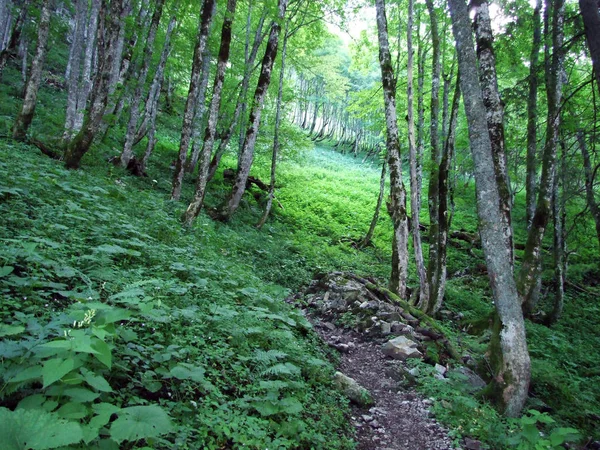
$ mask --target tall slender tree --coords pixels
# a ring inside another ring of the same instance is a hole
[[[491,355],[493,364],[494,376],[491,387],[495,389],[506,414],[510,416],[518,416],[527,398],[530,378],[530,362],[526,341],[524,321],[513,273],[512,260],[512,250],[507,244],[508,223],[500,205],[500,195],[496,174],[482,91],[477,75],[477,62],[474,47],[468,8],[464,0],[449,0],[449,5],[459,64],[461,88],[464,96],[464,105],[467,118],[471,151],[475,167],[476,191],[480,234],[498,319],[495,329]]]

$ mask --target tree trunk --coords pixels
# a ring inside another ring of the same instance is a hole
[[[21,38],[21,35],[26,17],[27,17],[28,9],[31,0],[24,0],[22,5],[20,6],[20,10],[11,32],[10,37],[6,46],[0,53],[0,82],[2,79],[3,71],[9,59],[16,51]]]
[[[471,5],[475,6],[474,28],[479,66],[479,76],[483,97],[491,143],[498,188],[500,196],[500,207],[508,226],[506,230],[506,245],[512,249],[513,245],[511,222],[511,199],[508,179],[503,122],[504,112],[498,89],[495,65],[495,56],[493,50],[493,37],[488,5],[486,0],[477,0]]]
[[[523,298],[523,309],[526,315],[532,314],[537,302],[541,265],[541,246],[546,227],[551,214],[551,201],[556,160],[558,137],[560,125],[560,106],[562,99],[562,91],[563,57],[562,53],[564,10],[564,0],[547,0],[545,14],[549,15],[551,8],[552,18],[552,53],[550,57],[550,46],[546,43],[546,86],[548,107],[547,112],[546,139],[543,154],[542,167],[537,204],[531,227],[529,231],[523,259],[517,282],[519,291]],[[545,22],[550,22],[548,15]]]
[[[228,221],[237,209],[244,193],[251,166],[253,161],[254,149],[259,127],[262,110],[262,106],[270,83],[273,65],[277,54],[278,42],[281,27],[280,23],[284,18],[288,0],[278,0],[278,19],[272,22],[269,37],[262,62],[260,74],[254,96],[246,133],[239,160],[236,179],[227,203],[222,210],[220,214],[220,220],[224,221]]]
[[[77,100],[79,89],[79,82],[81,71],[81,63],[86,26],[87,0],[77,0],[75,7],[76,13],[75,12],[74,24],[72,32],[72,41],[69,55],[68,68],[68,73],[65,77],[67,81],[67,102],[65,126],[65,130],[63,136],[63,142],[65,145],[70,137],[74,122],[77,108]]]
[[[561,160],[560,175],[558,170],[555,176],[552,197],[553,223],[554,227],[553,238],[554,280],[554,300],[552,310],[547,319],[547,324],[550,326],[556,323],[561,317],[564,305],[565,265],[564,219],[566,214],[564,200],[564,184],[563,187],[563,196],[560,192],[560,183],[564,180],[565,160],[565,150],[563,145]]]
[[[584,29],[588,46],[592,60],[594,73],[596,80],[596,84],[599,94],[600,92],[600,12],[597,0],[579,0],[579,5],[584,24]]]
[[[203,204],[205,195],[210,162],[212,151],[216,137],[217,120],[221,102],[221,95],[224,82],[226,65],[229,59],[230,48],[232,33],[232,25],[235,13],[236,5],[236,0],[228,0],[227,5],[227,9],[221,35],[221,41],[218,58],[217,67],[213,89],[213,94],[209,111],[208,121],[201,155],[197,181],[194,196],[183,217],[183,221],[186,226],[191,226],[199,213]]]
[[[83,125],[85,112],[92,85],[94,81],[92,78],[92,66],[94,55],[96,48],[96,36],[98,27],[99,13],[101,4],[101,0],[92,0],[92,4],[89,21],[87,25],[85,39],[86,43],[85,54],[80,84],[77,95],[77,105],[72,128],[65,131],[69,133],[67,141],[76,133],[80,131]]]
[[[139,76],[135,82],[136,84],[135,90],[130,107],[130,113],[123,151],[120,156],[120,162],[123,167],[127,167],[133,156],[133,146],[140,116],[140,110],[139,108],[146,82],[153,53],[154,42],[163,11],[164,0],[157,0],[145,44],[142,64]]]
[[[376,206],[374,213],[368,232],[358,245],[358,248],[361,249],[366,247],[371,244],[372,239],[378,220],[381,208],[383,201],[385,188],[386,170],[387,166],[384,158],[382,165],[382,170],[380,180],[380,186],[379,193]]]
[[[143,157],[140,166],[142,173],[146,170],[147,164],[156,144],[155,134],[157,111],[158,113],[158,104],[162,85],[164,81],[164,76],[165,68],[168,56],[171,50],[171,38],[177,22],[176,16],[172,16],[168,26],[160,58],[152,84],[147,97],[144,123],[147,130],[148,140],[147,146]],[[136,139],[142,140],[142,134],[147,133],[143,130],[138,130]]]
[[[595,197],[594,186],[595,176],[598,169],[597,165],[593,170],[590,157],[585,140],[585,136],[580,129],[577,133],[577,139],[583,159],[585,175],[585,181],[586,197],[587,203],[595,223],[598,242],[600,245],[600,207]]]
[[[97,57],[98,63],[98,68],[93,87],[91,92],[92,96],[82,128],[78,133],[69,143],[66,149],[64,157],[66,167],[70,169],[76,169],[80,167],[81,159],[90,148],[98,132],[108,102],[110,75],[117,52],[116,46],[122,23],[121,17],[124,13],[127,5],[127,0],[114,0],[108,4],[108,0],[103,0],[100,8],[98,28],[96,38],[98,45]]]
[[[13,129],[13,139],[21,141],[26,140],[28,130],[33,118],[37,101],[37,95],[41,79],[42,71],[45,61],[47,47],[51,12],[50,11],[50,0],[44,0],[41,11],[40,22],[38,26],[38,38],[36,52],[35,56],[32,62],[30,73],[25,88],[25,94],[22,108],[16,119]]]
[[[281,64],[279,80],[274,133],[271,167],[269,191],[264,213],[257,225],[257,229],[261,229],[266,222],[272,208],[274,196],[276,176],[276,166],[278,154],[280,146],[279,132],[281,123],[282,115],[283,88],[285,72],[285,62],[287,50],[288,36],[288,28],[289,22],[286,22],[286,27],[284,31],[284,36],[281,57]]]
[[[445,264],[441,264],[442,258],[440,251],[440,203],[441,197],[439,192],[441,155],[439,140],[439,99],[441,64],[440,59],[440,38],[438,27],[437,14],[432,0],[425,0],[429,12],[432,44],[432,77],[430,111],[430,129],[431,165],[429,179],[428,202],[430,222],[429,235],[429,257],[427,274],[430,291],[428,302],[420,302],[419,308],[428,313],[434,313],[434,305],[441,305],[443,296],[442,269],[445,274]],[[442,298],[437,298],[441,291]]]
[[[391,202],[390,208],[394,231],[393,239],[392,272],[390,283],[391,290],[399,295],[405,301],[407,297],[408,242],[408,224],[406,208],[406,192],[402,177],[402,163],[400,155],[395,97],[396,93],[396,80],[394,76],[389,46],[386,14],[384,0],[376,0],[377,21],[379,48],[379,59],[381,68],[386,120],[388,161],[390,170]]]
[[[526,213],[527,229],[531,227],[535,210],[537,167],[536,159],[537,151],[537,101],[539,58],[539,54],[541,43],[541,26],[540,15],[542,4],[542,0],[536,0],[536,5],[533,15],[533,40],[530,60],[529,87],[527,110],[528,121],[527,122],[527,150],[526,173]]]
[[[429,285],[423,255],[420,228],[421,191],[420,160],[417,154],[417,149],[415,138],[414,101],[413,76],[413,65],[414,56],[412,39],[414,24],[414,0],[408,0],[407,48],[407,104],[408,138],[410,169],[411,205],[411,217],[413,240],[413,245],[415,256],[415,261],[419,282],[419,296],[418,305],[429,304]]]
[[[202,59],[209,35],[210,27],[216,7],[216,0],[204,0],[201,12],[198,35],[194,52],[193,61],[187,100],[185,105],[181,136],[178,157],[176,161],[171,197],[172,200],[179,200],[181,193],[182,186],[188,149],[192,134],[195,109],[195,103],[198,97],[198,93],[202,66]]]
[[[508,247],[506,239],[509,225],[500,207],[500,194],[498,189],[491,144],[486,119],[486,112],[481,89],[477,76],[477,64],[468,9],[464,0],[449,0],[449,5],[461,76],[461,90],[464,94],[464,103],[468,124],[469,136],[475,169],[477,203],[482,244],[498,318],[494,339],[497,344],[492,350],[494,377],[492,385],[499,393],[499,399],[507,416],[518,416],[527,398],[530,376],[530,361],[527,349],[524,321],[520,306],[520,302],[512,270],[512,249]]]

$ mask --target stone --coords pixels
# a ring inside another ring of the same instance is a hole
[[[484,388],[487,384],[481,377],[472,370],[466,367],[462,366],[458,368],[452,370],[448,373],[459,374],[459,377],[465,379],[465,381],[469,386],[473,392],[479,391]]]
[[[391,325],[391,329],[392,333],[396,334],[407,335],[412,335],[413,333],[413,328],[409,325],[403,323],[397,322],[392,322]]]
[[[393,339],[384,344],[382,348],[384,354],[395,359],[404,360],[408,358],[418,358],[422,357],[422,353],[417,348],[417,344],[413,341],[403,336],[398,337]]]
[[[408,372],[411,376],[416,377],[418,377],[420,375],[420,371],[417,367],[410,369]]]
[[[362,415],[361,417],[364,422],[370,422],[374,420],[372,416],[366,415]]]
[[[443,376],[446,374],[447,370],[447,368],[439,364],[435,364],[434,368],[436,372]]]
[[[398,312],[394,311],[392,312],[382,312],[378,313],[378,317],[382,320],[383,320],[387,321],[391,323],[395,322],[399,322],[403,321],[401,316]]]
[[[481,445],[482,445],[480,441],[471,439],[471,438],[466,437],[465,440],[464,448],[468,450],[481,450]]]
[[[374,402],[369,392],[361,386],[352,378],[340,372],[336,372],[334,376],[334,382],[338,389],[353,402],[360,406],[365,407],[372,405]]]
[[[383,321],[380,324],[382,334],[386,335],[391,333],[391,324],[387,322]]]
[[[322,324],[324,328],[329,329],[327,330],[334,331],[336,329],[335,325],[330,322],[323,322]]]
[[[343,344],[338,344],[334,345],[334,349],[335,347],[339,352],[344,353],[349,353],[350,351],[350,346],[347,344],[345,344],[341,343]]]

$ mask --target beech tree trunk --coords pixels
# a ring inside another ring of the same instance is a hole
[[[32,0],[24,0],[20,8],[19,14],[14,22],[11,33],[6,46],[0,53],[0,82],[2,79],[3,71],[10,57],[15,54],[19,44],[25,20],[27,16],[29,5]]]
[[[288,28],[289,22],[286,22],[286,26],[285,30],[281,55],[281,64],[279,80],[274,133],[270,178],[270,182],[267,202],[264,213],[257,225],[257,229],[261,229],[266,222],[272,208],[274,197],[276,177],[276,171],[277,161],[280,144],[279,134],[282,116],[283,89],[285,73],[285,62],[287,50],[288,36]]]
[[[563,40],[564,0],[547,0],[546,6],[547,24],[552,19],[551,41],[552,52],[550,57],[550,45],[546,42],[546,71],[547,111],[546,140],[543,153],[542,168],[536,209],[531,226],[529,230],[523,260],[517,280],[519,291],[523,299],[523,309],[526,315],[533,313],[539,294],[539,283],[541,267],[541,247],[546,227],[551,215],[551,202],[554,180],[560,123],[560,107],[562,99],[562,83],[563,63],[562,46]]]
[[[385,157],[382,164],[382,168],[380,180],[380,188],[375,210],[373,216],[368,232],[358,245],[358,248],[361,249],[366,247],[371,244],[372,239],[379,217],[382,203],[383,203],[385,188],[386,171],[387,165]]]
[[[598,242],[600,245],[600,206],[599,206],[595,196],[594,187],[595,176],[599,166],[593,168],[583,132],[580,129],[577,133],[577,140],[582,156],[584,165],[585,177],[586,200],[595,223]]]
[[[50,4],[51,0],[44,0],[42,7],[38,31],[37,45],[35,57],[32,61],[30,73],[25,88],[25,94],[22,108],[17,117],[13,129],[13,139],[21,141],[26,140],[28,128],[31,124],[34,114],[37,101],[37,95],[41,79],[42,71],[45,61],[48,40],[50,20]]]
[[[565,150],[563,145],[561,160],[561,165],[560,170],[556,172],[554,183],[552,197],[553,223],[554,227],[553,238],[554,280],[554,286],[555,290],[554,295],[553,307],[548,317],[547,322],[549,326],[555,324],[561,317],[564,306],[564,289],[566,273],[565,266],[565,246],[564,225],[566,213],[564,199],[564,184],[562,196],[561,193],[561,185],[564,180],[565,160]]]
[[[474,30],[479,64],[479,76],[483,97],[491,143],[498,188],[500,196],[500,207],[508,226],[506,230],[506,245],[512,249],[513,245],[511,222],[511,200],[507,168],[503,121],[504,111],[497,84],[497,79],[495,65],[495,57],[493,49],[493,37],[488,5],[486,0],[475,0],[472,4],[475,8]]]
[[[145,44],[141,69],[138,77],[136,81],[135,91],[130,106],[130,113],[123,151],[120,156],[120,162],[123,167],[127,167],[130,161],[133,157],[133,146],[140,116],[140,104],[148,75],[149,70],[154,48],[154,43],[159,24],[162,16],[164,0],[156,0],[156,3]]]
[[[202,69],[202,59],[209,35],[210,27],[216,7],[216,0],[204,0],[201,13],[198,35],[194,52],[193,61],[187,100],[185,105],[181,136],[178,157],[176,162],[171,195],[171,200],[179,200],[181,192],[188,150],[192,134],[194,117]]]
[[[446,221],[446,216],[440,213],[440,203],[441,199],[440,188],[440,167],[442,156],[439,140],[439,99],[441,64],[440,37],[438,27],[437,14],[432,0],[426,0],[430,21],[432,48],[432,72],[430,114],[430,143],[431,151],[428,200],[430,222],[429,235],[429,257],[427,274],[430,292],[429,300],[418,305],[420,309],[429,314],[437,312],[436,308],[441,307],[445,288],[445,261],[445,254],[442,254],[441,227],[440,220]]]
[[[477,63],[474,49],[468,8],[464,0],[449,0],[449,5],[459,64],[461,88],[464,96],[464,103],[468,124],[469,136],[475,171],[478,215],[482,244],[498,318],[494,339],[491,356],[494,375],[492,386],[496,391],[506,414],[513,417],[519,414],[527,398],[530,378],[530,361],[527,347],[524,322],[520,301],[513,275],[512,258],[512,249],[508,247],[506,238],[509,225],[500,207],[500,196],[494,164],[494,160],[487,123],[482,91],[477,76]]]
[[[100,8],[98,28],[96,38],[98,45],[97,55],[98,67],[91,93],[92,97],[89,104],[82,128],[67,146],[64,157],[66,167],[70,169],[76,169],[80,167],[81,159],[90,148],[98,132],[108,102],[110,78],[111,71],[117,54],[116,46],[122,23],[121,17],[127,6],[127,0],[112,0],[109,5],[109,0],[103,0]]]
[[[410,168],[411,206],[411,217],[413,240],[413,245],[415,256],[415,261],[419,282],[418,305],[429,304],[429,285],[423,255],[420,228],[421,191],[420,160],[417,154],[417,148],[415,140],[414,102],[413,77],[413,65],[414,56],[412,39],[414,24],[414,0],[408,0],[407,48],[407,105],[408,139]]]
[[[535,212],[537,177],[537,117],[538,119],[537,107],[538,73],[539,65],[539,54],[541,43],[541,21],[540,17],[542,4],[542,0],[536,0],[536,5],[533,15],[533,40],[530,61],[529,84],[529,89],[527,107],[527,149],[526,172],[526,214],[527,228],[530,229]]]
[[[239,165],[237,171],[236,179],[227,203],[220,213],[220,220],[224,221],[228,221],[238,208],[242,197],[245,191],[248,177],[253,160],[255,144],[261,119],[262,107],[271,79],[272,70],[277,53],[278,43],[281,27],[280,23],[284,18],[288,0],[278,0],[278,19],[272,22],[269,37],[262,62],[260,74],[254,96],[246,133],[239,160]]]
[[[390,283],[391,290],[399,295],[405,301],[407,297],[408,242],[408,222],[406,208],[406,192],[402,177],[402,162],[400,156],[400,147],[398,135],[396,104],[395,100],[396,92],[396,80],[394,76],[389,46],[387,23],[384,0],[376,0],[376,8],[379,48],[379,59],[381,68],[385,110],[387,138],[386,142],[390,172],[391,198],[390,211],[394,229],[393,241],[392,272]]]
[[[600,94],[600,12],[598,2],[595,0],[579,0],[579,5],[584,24],[584,29],[588,46],[592,60],[594,73],[596,80],[596,86]]]
[[[186,226],[191,226],[193,222],[200,212],[203,203],[206,190],[207,180],[212,151],[216,137],[217,120],[221,102],[221,95],[224,82],[226,65],[229,59],[230,48],[232,33],[232,25],[235,13],[236,5],[236,0],[228,0],[227,5],[227,9],[221,35],[221,41],[213,90],[213,94],[209,111],[208,122],[204,139],[204,143],[201,154],[197,180],[194,196],[185,213],[184,214],[183,221]]]
[[[140,128],[136,134],[136,140],[141,140],[147,133],[148,141],[146,149],[140,165],[141,170],[145,171],[147,164],[156,144],[155,132],[156,126],[156,118],[158,110],[158,104],[162,86],[164,81],[164,75],[167,58],[171,50],[171,38],[177,22],[176,16],[172,16],[168,26],[160,58],[155,74],[154,78],[147,97],[145,113],[145,117]]]

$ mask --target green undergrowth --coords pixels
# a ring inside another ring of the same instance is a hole
[[[332,387],[332,366],[305,318],[282,301],[291,287],[309,279],[308,269],[291,260],[289,273],[283,266],[294,243],[275,229],[260,233],[249,226],[216,224],[204,216],[193,230],[185,231],[177,220],[183,206],[165,200],[165,181],[131,178],[98,159],[81,171],[66,171],[61,164],[38,155],[35,148],[2,141],[0,151],[1,283],[0,342],[0,440],[10,448],[221,448],[353,448],[346,430],[346,403]],[[278,269],[284,282],[268,282],[276,279]]]

